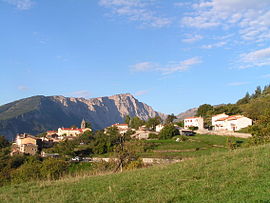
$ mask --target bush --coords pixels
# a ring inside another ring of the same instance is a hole
[[[3,148],[8,147],[9,146],[9,142],[6,140],[4,136],[0,136],[0,149]]]
[[[12,181],[12,182],[16,183],[20,183],[33,180],[37,180],[41,179],[40,168],[41,170],[42,162],[38,160],[29,160],[11,173]]]
[[[175,128],[176,127],[172,124],[170,124],[166,125],[160,132],[159,135],[159,139],[169,139],[177,135],[179,135],[179,130]]]
[[[124,168],[126,170],[133,170],[138,168],[142,168],[143,167],[143,163],[141,159],[137,159],[139,160],[132,161],[127,164]]]
[[[68,170],[69,164],[68,162],[62,160],[50,158],[47,159],[42,162],[42,166],[40,171],[43,178],[49,179],[53,180],[58,179]]]
[[[237,141],[232,141],[232,140],[228,138],[227,141],[227,145],[228,149],[233,150],[239,147],[240,147],[243,142],[244,141],[235,140]]]
[[[95,173],[99,173],[103,172],[112,171],[116,169],[117,163],[118,162],[112,161],[108,162],[104,161],[100,161],[100,162],[93,163],[93,168]]]
[[[193,131],[195,130],[198,130],[198,127],[192,126],[188,128]]]
[[[179,135],[181,136],[177,136],[173,139],[175,139],[179,142],[183,142],[188,140],[189,138],[188,137],[184,135]]]
[[[149,133],[148,138],[151,139],[158,139],[159,137],[159,135],[154,133]]]

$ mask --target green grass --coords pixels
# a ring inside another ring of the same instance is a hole
[[[141,157],[145,157],[168,158],[189,158],[204,155],[211,154],[217,152],[223,152],[228,151],[226,144],[228,138],[233,142],[237,141],[241,141],[244,143],[247,139],[233,137],[229,137],[213,135],[203,135],[197,134],[199,135],[187,137],[190,139],[183,142],[177,142],[173,139],[169,140],[146,140],[145,143],[151,143],[157,145],[151,151],[145,152],[140,154]]]
[[[212,155],[199,157],[176,164],[158,166],[115,174],[109,174],[100,176],[67,178],[59,181],[51,181],[7,186],[0,188],[0,202],[98,202],[102,203],[107,202],[205,202],[270,202],[270,145],[248,148],[227,152],[219,152]]]

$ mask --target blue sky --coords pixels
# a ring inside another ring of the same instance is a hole
[[[0,65],[1,69],[0,82],[1,92],[0,105],[19,99],[35,95],[59,95],[90,98],[130,92],[141,101],[151,105],[155,110],[166,113],[178,113],[205,103],[213,104],[232,103],[236,101],[248,91],[253,91],[257,85],[267,85],[270,81],[270,0],[205,0],[200,1],[166,0],[58,0],[51,1],[31,0],[0,0]]]

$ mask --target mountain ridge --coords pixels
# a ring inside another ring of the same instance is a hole
[[[0,134],[3,135],[10,140],[14,139],[17,133],[26,133],[37,134],[47,130],[56,129],[63,126],[68,127],[74,124],[78,126],[83,118],[90,122],[94,130],[102,129],[112,124],[124,122],[124,116],[129,115],[132,117],[137,116],[142,119],[146,120],[151,117],[159,116],[164,119],[166,115],[156,111],[150,106],[141,102],[128,92],[123,94],[119,94],[88,99],[82,98],[58,96],[46,96],[40,95],[26,98],[19,100],[0,106]]]

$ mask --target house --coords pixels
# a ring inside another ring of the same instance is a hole
[[[237,131],[241,129],[249,126],[252,125],[252,119],[246,117],[242,115],[237,115],[229,116],[224,113],[222,114],[216,115],[212,117],[212,124],[214,128],[214,130],[222,130],[233,131]]]
[[[74,128],[58,128],[58,130],[57,135],[61,137],[70,136],[75,137],[83,133],[83,130],[82,129]]]
[[[204,121],[202,117],[187,117],[189,118],[185,118],[184,121],[184,128],[187,129],[191,127],[198,127],[198,129],[204,129]]]
[[[159,133],[164,127],[164,125],[162,124],[160,124],[155,127],[155,131]]]
[[[30,155],[34,155],[38,153],[39,149],[38,151],[38,145],[33,144],[29,143],[30,144],[24,144],[19,146],[19,151],[22,153]]]
[[[40,138],[27,134],[23,133],[25,134],[18,134],[16,137],[15,143],[12,144],[12,146],[11,155],[23,153],[24,154],[34,155],[40,151],[42,147],[42,141]]]
[[[122,134],[123,134],[127,132],[129,128],[128,125],[129,124],[121,124],[117,123],[115,124],[114,124],[110,126],[105,129],[105,133],[106,133],[108,128],[112,127],[116,127],[121,135]]]
[[[145,125],[141,126],[139,128],[140,131],[148,131],[150,129]]]
[[[219,114],[212,116],[212,125],[214,128],[214,130],[218,130],[220,127],[223,128],[223,122],[221,122],[221,120],[226,118],[230,116],[228,115],[227,115],[224,113],[220,114]]]
[[[133,135],[132,133],[131,138],[136,139],[142,140],[143,139],[148,139],[149,137],[149,135],[150,133],[157,134],[157,133],[150,131],[142,130],[137,130]]]

